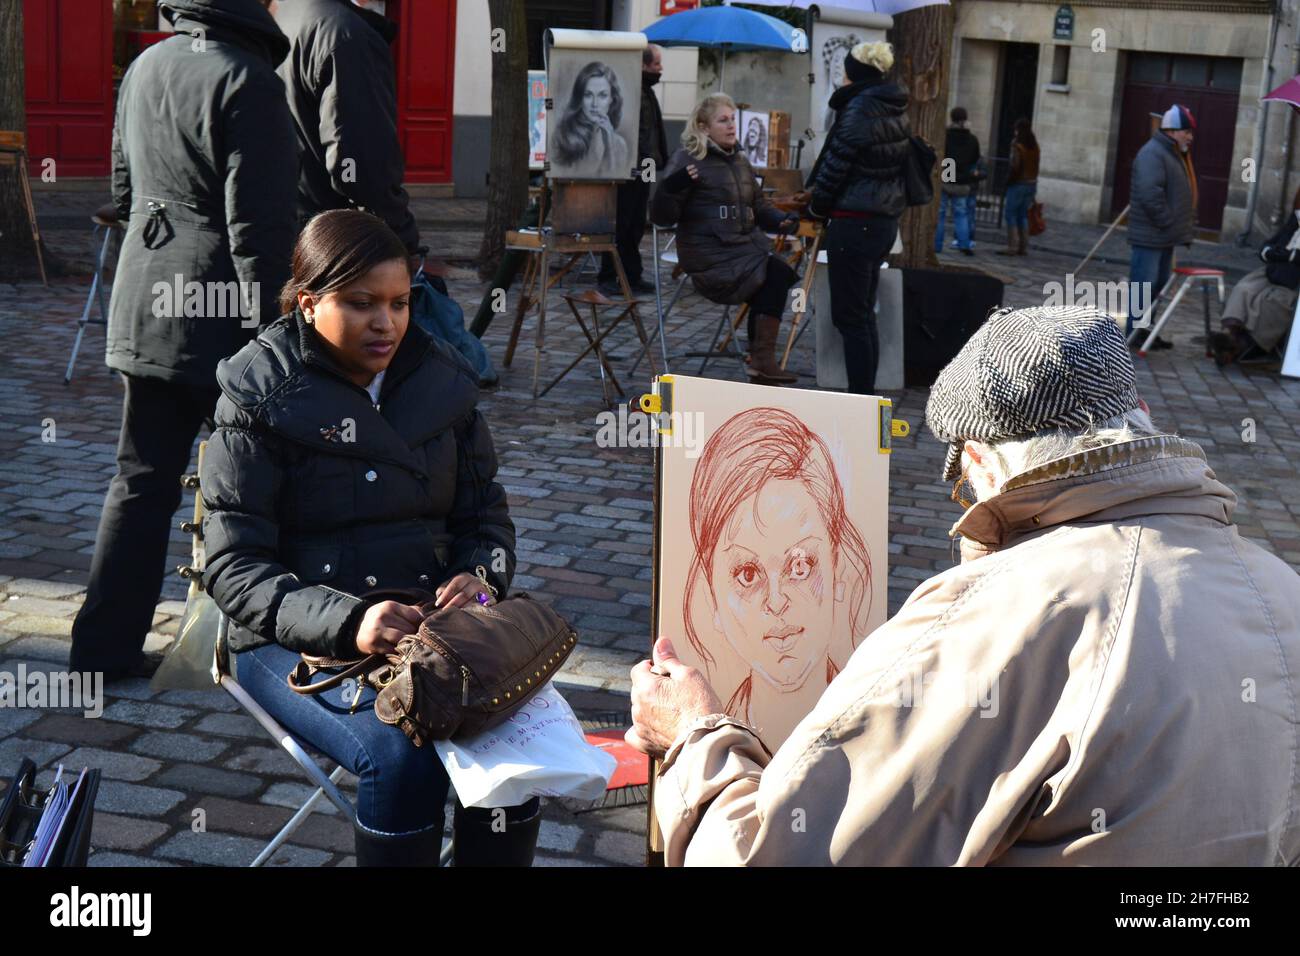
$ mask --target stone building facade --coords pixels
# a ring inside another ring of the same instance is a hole
[[[1127,205],[1131,159],[1150,134],[1152,116],[1176,102],[1190,106],[1199,124],[1193,155],[1200,187],[1198,221],[1205,238],[1260,240],[1288,210],[1300,180],[1294,169],[1295,122],[1289,105],[1261,102],[1260,96],[1300,71],[1300,0],[1154,0],[1150,2],[1027,0],[964,0],[956,4],[949,103],[965,106],[987,156],[1006,156],[1012,123],[1021,116],[1030,117],[1042,150],[1038,195],[1049,215],[1063,221],[1109,223]]]

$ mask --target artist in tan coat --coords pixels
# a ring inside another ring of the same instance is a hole
[[[666,638],[633,673],[633,725],[627,739],[648,753],[666,755],[653,797],[669,864],[1140,865],[1284,865],[1300,861],[1300,779],[1297,768],[1300,695],[1300,577],[1279,559],[1240,537],[1231,520],[1236,496],[1216,479],[1198,445],[1157,432],[1138,397],[1123,334],[1107,316],[1083,309],[1037,309],[996,313],[938,378],[926,412],[931,430],[951,444],[944,478],[973,487],[974,503],[953,530],[962,536],[963,562],[919,586],[896,616],[861,644],[813,710],[774,756],[744,723],[726,716],[703,676],[677,661]]]

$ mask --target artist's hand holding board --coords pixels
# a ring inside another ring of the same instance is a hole
[[[815,704],[857,646],[886,618],[888,465],[893,422],[891,402],[881,398],[668,375],[659,377],[644,405],[659,415],[652,612],[654,636],[669,639],[633,674],[643,700],[628,741],[659,753],[698,715],[702,701],[752,726],[774,752]],[[658,837],[651,808],[651,850]]]

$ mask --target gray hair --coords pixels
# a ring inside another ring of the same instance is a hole
[[[1168,435],[1155,426],[1148,413],[1137,407],[1115,417],[1094,422],[1082,431],[1067,429],[1047,429],[1026,438],[1008,439],[990,444],[994,466],[990,469],[997,474],[999,488],[1013,477],[1052,461],[1086,451],[1141,438]],[[963,451],[963,462],[968,460]]]

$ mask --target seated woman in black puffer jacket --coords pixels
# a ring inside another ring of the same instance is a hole
[[[785,261],[772,254],[772,244],[765,231],[792,232],[798,227],[798,215],[783,213],[764,200],[752,167],[737,143],[736,105],[730,97],[720,93],[707,96],[697,105],[682,137],[683,146],[671,156],[651,203],[651,219],[662,228],[676,225],[678,259],[701,295],[721,304],[749,303],[750,377],[763,384],[790,384],[798,378],[784,371],[775,358],[775,348],[788,291],[799,277]]]
[[[217,369],[222,394],[201,470],[206,556],[205,587],[230,620],[231,665],[239,682],[284,728],[358,775],[356,849],[358,865],[437,865],[450,781],[433,747],[415,748],[398,728],[381,723],[373,711],[374,691],[366,688],[353,714],[350,695],[298,696],[285,683],[301,652],[349,659],[392,647],[423,619],[414,606],[364,597],[373,589],[419,588],[433,591],[444,607],[505,596],[515,565],[515,538],[487,424],[477,409],[477,374],[454,352],[409,323],[410,270],[405,245],[380,219],[362,212],[336,209],[310,220],[294,248],[292,277],[282,297],[283,316]],[[539,802],[534,799],[505,813],[508,827],[493,827],[492,811],[456,809],[455,860],[463,864],[529,864],[539,828]]]

